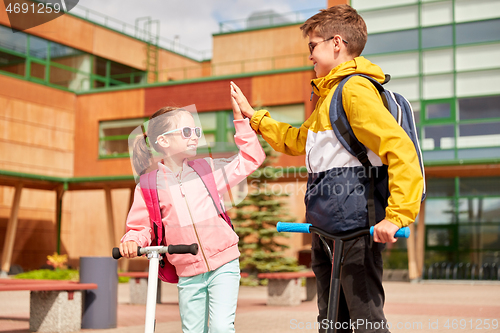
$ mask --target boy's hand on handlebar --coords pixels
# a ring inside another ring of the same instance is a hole
[[[251,119],[255,111],[253,109],[249,103],[239,87],[233,82],[231,81],[230,86],[231,84],[231,96],[234,104],[234,102],[235,102],[242,114]]]
[[[378,223],[374,226],[373,239],[375,242],[384,243],[395,243],[398,239],[394,237],[395,233],[399,230],[399,227],[393,223],[388,220],[385,219]]]
[[[126,241],[128,242],[120,243],[119,248],[120,252],[122,256],[128,258],[132,258],[137,257],[137,253],[138,245],[135,241]]]

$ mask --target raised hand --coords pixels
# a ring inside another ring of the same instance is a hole
[[[250,118],[252,117],[255,111],[254,110],[249,103],[239,87],[233,82],[232,81],[230,82],[231,88],[231,95],[234,100],[238,106],[242,114],[247,117]],[[233,109],[234,111],[234,106]]]

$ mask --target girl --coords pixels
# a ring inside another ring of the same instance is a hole
[[[183,333],[218,332],[234,332],[234,322],[240,278],[238,242],[238,236],[218,213],[204,184],[198,175],[187,163],[187,159],[195,156],[201,129],[197,127],[191,114],[184,109],[162,108],[151,116],[146,134],[151,148],[163,155],[163,159],[158,165],[158,195],[163,223],[165,227],[165,236],[166,244],[198,244],[199,250],[197,255],[175,254],[171,255],[167,254],[168,261],[174,266],[179,277],[178,288],[179,304]],[[239,183],[259,167],[264,160],[265,154],[254,131],[250,127],[248,119],[244,119],[233,97],[232,101],[235,131],[235,142],[240,150],[237,156],[231,161],[206,158],[211,166],[220,198],[231,187]],[[151,228],[148,211],[139,184],[134,192],[134,201],[127,218],[127,231],[121,240],[120,251],[123,256],[131,259],[137,255],[137,245],[142,247],[151,245],[153,232]],[[139,175],[152,167],[146,162],[153,159],[143,137],[139,137],[134,146],[134,168]]]

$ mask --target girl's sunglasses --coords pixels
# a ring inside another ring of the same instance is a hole
[[[161,136],[173,133],[179,131],[181,131],[183,138],[187,139],[191,138],[193,133],[195,134],[197,138],[201,138],[202,132],[201,128],[199,127],[192,127],[194,128],[188,127],[182,127],[184,128],[180,128],[169,131],[164,133],[159,136]],[[157,139],[155,143],[159,143]]]

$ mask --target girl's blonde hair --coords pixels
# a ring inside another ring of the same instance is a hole
[[[162,152],[161,147],[156,142],[158,136],[173,128],[176,124],[177,117],[180,113],[185,112],[191,115],[187,110],[181,108],[169,107],[168,106],[160,109],[153,114],[149,119],[147,133],[145,130],[144,125],[141,126],[143,130],[143,135],[138,135],[134,141],[133,148],[133,166],[137,174],[141,175],[145,173],[150,169],[154,162],[154,159],[151,150],[152,149],[160,153]]]

